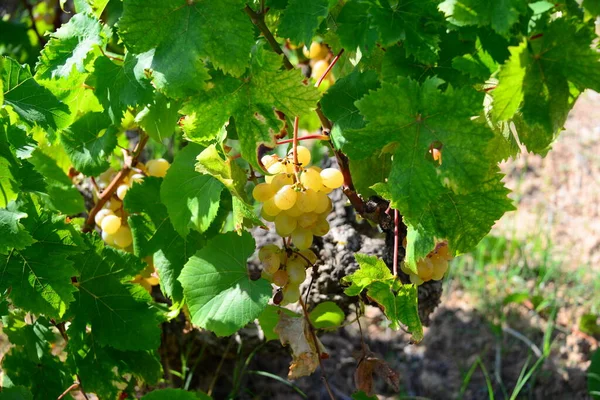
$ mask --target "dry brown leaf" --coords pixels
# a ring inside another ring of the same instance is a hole
[[[281,312],[279,321],[274,330],[279,335],[282,345],[289,345],[292,351],[292,361],[289,368],[288,379],[293,380],[305,376],[311,375],[316,369],[319,364],[319,358],[309,327],[304,318],[291,317]],[[328,356],[324,347],[318,338],[316,338],[322,358],[327,358]]]
[[[358,364],[354,375],[355,383],[357,390],[361,390],[368,394],[369,396],[373,394],[373,374],[375,374],[381,378],[397,392],[399,391],[399,376],[388,364],[388,363],[378,357],[366,347],[364,352],[361,352],[358,357],[355,355],[358,360]]]

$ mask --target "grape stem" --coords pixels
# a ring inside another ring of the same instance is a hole
[[[104,205],[113,195],[116,191],[118,187],[128,175],[134,165],[136,164],[141,153],[148,141],[149,137],[144,133],[140,131],[140,139],[133,151],[131,155],[126,154],[125,157],[123,166],[104,191],[100,195],[96,204],[90,211],[88,217],[82,230],[85,233],[90,232],[94,229],[95,223],[95,215],[101,210]]]
[[[294,171],[296,182],[300,183],[300,178],[299,174],[300,168],[298,160],[297,148],[298,144],[298,135],[299,121],[299,117],[296,116],[294,120],[293,131],[293,153]]]
[[[80,383],[76,381],[66,389],[57,399],[57,400],[61,400],[62,399],[70,392],[75,389],[79,387]]]
[[[309,135],[297,138],[298,141],[311,140],[313,139],[318,140],[330,140],[330,137],[326,135],[320,135],[316,134],[314,135]],[[277,145],[282,145],[284,144],[293,143],[294,139],[287,139],[276,142]]]
[[[65,322],[57,323],[54,319],[50,319],[50,323],[54,325],[67,345],[68,341],[69,343],[69,338],[66,332]],[[69,392],[74,389],[73,385],[77,384],[81,393],[86,400],[89,400],[89,398],[85,392],[81,383],[81,379],[79,375],[80,374],[76,374],[77,380],[79,380],[69,387],[58,399],[63,398]]]
[[[290,61],[284,53],[279,44],[267,26],[264,20],[264,16],[268,9],[260,12],[257,12],[247,5],[246,4],[244,11],[247,13],[254,25],[256,25],[271,47],[277,54],[283,55],[283,63],[286,69],[290,70],[294,68]]]
[[[314,344],[318,359],[321,370],[321,378],[327,391],[329,395],[332,400],[336,400],[330,387],[322,361],[322,354],[319,347],[317,338],[314,327],[311,322],[309,316],[306,306],[301,297],[299,300],[298,300],[302,308],[305,320],[308,325],[309,331]]]
[[[345,50],[342,48],[334,58],[325,71],[322,75],[318,80],[314,86],[318,88],[322,82],[324,80],[331,70],[335,65]]]

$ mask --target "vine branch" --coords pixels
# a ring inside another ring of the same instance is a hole
[[[324,80],[331,70],[335,65],[345,50],[342,48],[339,52],[334,58],[325,71],[315,84],[315,87],[319,87],[323,80]]]
[[[277,54],[283,55],[283,63],[286,69],[290,70],[294,68],[290,61],[284,53],[279,44],[266,24],[264,18],[264,16],[268,9],[258,12],[254,11],[249,5],[246,5],[244,10],[249,16],[254,25],[256,25],[271,47]]]

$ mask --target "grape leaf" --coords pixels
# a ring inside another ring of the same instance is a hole
[[[197,144],[189,143],[175,158],[161,186],[161,200],[167,208],[170,219],[175,229],[184,238],[192,228],[202,233],[208,228],[218,213],[220,197],[223,186],[220,182],[211,176],[201,174],[195,170],[196,157],[204,148]]]
[[[298,44],[303,43],[309,46],[316,31],[320,24],[328,14],[328,10],[329,0],[290,0],[281,18],[277,34],[281,37],[288,38],[294,43]]]
[[[193,392],[187,391],[180,389],[175,389],[169,388],[167,389],[163,389],[155,390],[143,396],[141,400],[211,400],[213,398],[201,392]]]
[[[522,12],[526,3],[520,0],[504,0],[490,1],[464,0],[446,0],[438,6],[441,11],[444,12],[449,22],[459,26],[466,26],[473,25],[482,26],[489,25],[497,32],[503,34],[507,33],[513,24],[517,22],[520,12]]]
[[[16,61],[6,57],[0,57],[0,61],[4,67],[0,68],[1,78],[3,84],[4,102],[12,107],[17,114],[25,121],[31,125],[37,124],[44,128],[51,128],[56,129],[61,128],[67,125],[69,121],[68,115],[69,111],[67,106],[59,101],[49,90],[39,85],[33,78],[28,65],[19,65]]]
[[[136,116],[136,120],[149,136],[154,140],[160,143],[165,139],[171,136],[175,131],[179,117],[178,111],[180,103],[170,99],[160,93],[156,93],[153,101]]]
[[[192,321],[196,325],[213,332],[218,336],[226,336],[234,333],[259,316],[267,304],[272,294],[271,285],[262,278],[255,281],[250,279],[247,267],[247,259],[254,251],[255,245],[254,240],[249,233],[243,232],[240,237],[234,232],[228,232],[212,239],[187,262],[179,278],[184,290]]]
[[[62,132],[60,137],[64,148],[76,169],[88,176],[95,176],[100,174],[106,170],[109,166],[109,157],[117,144],[117,131],[116,127],[112,126],[109,118],[105,114],[94,112],[85,114]]]
[[[183,128],[189,138],[196,141],[205,141],[213,139],[230,117],[234,117],[240,141],[242,156],[260,170],[257,158],[257,149],[262,143],[271,148],[275,146],[274,135],[284,127],[284,123],[273,110],[277,109],[290,118],[303,115],[315,109],[320,94],[316,88],[304,85],[300,70],[280,71],[281,57],[258,46],[254,51],[250,71],[243,79],[237,79],[215,73],[212,81],[214,88],[190,100],[183,108],[184,113],[189,114],[185,117]]]
[[[340,43],[343,48],[354,50],[360,48],[361,52],[368,55],[374,48],[378,38],[378,31],[371,28],[371,19],[365,4],[358,1],[350,1],[345,4],[337,18],[336,22],[338,26],[336,32],[339,37]]]
[[[336,328],[342,325],[345,318],[345,315],[341,308],[335,303],[331,301],[326,301],[321,303],[320,303],[310,312],[309,317],[312,324],[316,329]]]
[[[596,0],[583,0],[582,4],[584,8],[594,16],[596,16],[600,15],[600,1]]]
[[[393,282],[395,279],[390,270],[383,262],[375,256],[370,256],[358,253],[354,255],[361,268],[353,273],[342,278],[341,282],[344,284],[350,284],[350,286],[344,290],[344,293],[349,296],[357,296],[366,288],[374,282],[382,281],[383,282]]]
[[[0,400],[33,400],[33,395],[30,390],[23,386],[14,386],[10,387],[4,387],[0,395]]]
[[[105,110],[111,118],[112,122],[116,124],[120,122],[125,110],[130,106],[143,105],[149,103],[152,99],[152,93],[153,89],[149,80],[144,77],[137,79],[134,69],[138,62],[138,58],[129,52],[125,57],[124,61],[120,65],[112,61],[106,57],[98,57],[94,63],[94,70],[89,80],[88,84],[95,88],[94,92]]]
[[[86,14],[76,14],[65,24],[50,35],[50,39],[41,52],[39,60],[36,66],[37,76],[42,79],[61,78],[68,77],[74,69],[81,73],[85,72],[85,66],[86,60],[96,46],[103,47],[106,42],[106,38],[110,33],[102,27],[98,19]]]
[[[96,235],[93,239],[86,239],[87,251],[83,254],[71,258],[79,270],[78,287],[79,293],[75,302],[72,306],[75,320],[89,321],[95,338],[100,345],[108,345],[120,350],[147,350],[157,348],[160,342],[160,331],[156,312],[147,305],[152,301],[150,295],[140,286],[127,283],[146,266],[139,259],[125,252],[106,247]]]
[[[0,208],[0,254],[6,254],[10,248],[14,248],[17,250],[21,250],[30,245],[33,244],[34,240],[31,236],[29,232],[26,231],[24,226],[19,221],[19,220],[27,217],[27,214],[19,211],[17,205],[13,202],[8,204],[7,208]]]
[[[435,245],[433,238],[425,233],[422,227],[416,227],[408,226],[407,235],[407,244],[405,258],[405,262],[408,267],[413,273],[417,274],[417,261],[425,257],[431,251],[434,249]]]
[[[124,0],[123,5],[123,14],[119,22],[119,33],[128,48],[138,54],[152,50],[151,65],[157,86],[171,96],[178,98],[191,95],[203,89],[208,76],[204,62],[206,58],[216,67],[227,73],[237,76],[242,75],[246,69],[251,48],[254,43],[254,37],[251,22],[243,11],[244,2],[240,0],[206,0],[195,2],[188,2],[180,0]],[[156,28],[148,31],[148,25]]]
[[[25,322],[26,313],[22,311],[14,311],[6,317],[2,319],[3,327],[3,333],[7,336],[10,343],[19,347],[26,355],[29,360],[35,363],[40,362],[46,352],[50,350],[50,344],[55,338],[53,332],[50,330],[48,321],[45,318],[41,317],[30,323]]]

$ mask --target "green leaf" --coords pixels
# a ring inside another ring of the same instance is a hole
[[[76,320],[89,321],[95,339],[102,346],[108,345],[120,350],[145,350],[156,349],[160,342],[160,330],[156,311],[149,307],[152,298],[141,286],[129,284],[130,280],[146,266],[137,258],[130,254],[104,246],[100,239],[96,237],[86,240],[88,249],[85,253],[71,258],[79,270],[78,286],[79,292],[76,301],[72,306]]]
[[[19,211],[17,205],[12,201],[5,210],[5,208],[0,208],[0,254],[6,254],[10,248],[14,248],[17,250],[21,250],[30,245],[35,241],[19,221],[19,220],[27,217],[27,214]]]
[[[50,35],[50,39],[40,54],[40,58],[36,66],[37,76],[42,79],[61,78],[68,77],[74,69],[81,73],[85,72],[85,63],[92,51],[96,46],[103,47],[105,43],[106,32],[103,32],[103,28],[98,19],[86,14],[76,14],[66,23]]]
[[[180,389],[158,389],[160,390],[155,390],[143,396],[141,400],[211,400],[213,398],[201,392],[191,392]]]
[[[161,200],[166,206],[172,223],[175,229],[184,238],[192,228],[201,232],[206,231],[216,216],[219,208],[220,195],[224,185],[211,176],[201,174],[195,170],[196,157],[205,148],[190,142],[175,158],[161,186]]]
[[[352,178],[356,191],[365,199],[377,194],[371,187],[377,183],[384,181],[389,176],[392,164],[392,159],[390,154],[379,154],[375,153],[370,157],[356,162],[350,161],[349,164]]]
[[[353,393],[351,397],[352,399],[353,400],[378,400],[378,397],[375,395],[371,396],[367,395],[364,391],[360,391]]]
[[[596,349],[591,358],[591,362],[589,367],[587,371],[588,379],[588,389],[589,393],[593,395],[593,398],[597,400],[600,396],[600,349]]]
[[[89,84],[95,88],[94,92],[114,124],[119,124],[126,108],[149,103],[152,99],[152,95],[153,89],[148,79],[143,75],[140,77],[136,76],[135,69],[138,63],[138,58],[129,52],[122,63],[118,64],[112,61],[107,57],[101,57],[97,58],[94,64],[94,70],[90,80]]]
[[[583,0],[582,4],[584,8],[594,16],[596,16],[600,15],[600,1],[598,0]]]
[[[184,289],[184,293],[189,307],[192,322],[196,325],[213,332],[218,336],[226,336],[232,334],[259,316],[266,306],[272,294],[271,285],[262,278],[255,281],[250,279],[247,267],[247,258],[254,252],[255,244],[254,240],[249,233],[245,232],[240,236],[233,232],[217,236],[212,239],[188,261],[183,270],[179,279]]]
[[[254,52],[249,73],[243,79],[237,79],[217,73],[213,74],[213,88],[193,99],[183,106],[183,110],[187,115],[183,122],[183,129],[191,140],[204,142],[215,137],[230,117],[234,117],[240,141],[242,156],[256,168],[260,170],[257,157],[257,148],[263,144],[269,147],[275,147],[274,135],[283,129],[284,123],[273,110],[277,109],[290,118],[304,115],[315,109],[319,96],[319,91],[312,86],[304,86],[302,74],[298,70],[280,71],[281,57],[258,46]]]
[[[320,24],[328,14],[328,6],[329,0],[290,0],[281,18],[277,33],[279,37],[288,38],[294,43],[298,44],[303,43],[309,46],[316,31]]]
[[[347,296],[357,296],[366,288],[374,282],[392,282],[396,279],[392,274],[387,266],[382,260],[375,256],[370,256],[358,253],[354,255],[360,267],[360,268],[353,273],[342,278],[341,282],[344,284],[351,284],[344,292]]]
[[[495,119],[500,120],[509,120],[515,113],[518,109],[523,99],[523,83],[526,73],[526,69],[530,62],[526,40],[518,46],[509,47],[510,54],[510,59],[503,65],[499,74],[499,83],[493,93],[494,102],[492,112]]]
[[[26,314],[22,311],[17,311],[2,319],[3,331],[6,335],[11,345],[19,347],[27,356],[30,361],[36,363],[40,362],[46,353],[50,352],[50,343],[56,338],[50,329],[48,321],[44,318],[40,318],[30,323],[25,323]]]
[[[286,308],[276,306],[272,305],[267,305],[257,318],[261,328],[264,334],[266,341],[275,340],[279,339],[279,334],[274,331],[274,329],[280,321],[280,316],[282,312],[292,317],[301,317],[301,316]]]
[[[104,114],[94,112],[86,114],[75,122],[61,133],[61,141],[75,168],[79,171],[88,176],[97,176],[109,168],[109,157],[117,144],[117,129],[111,125],[110,119]]]
[[[243,10],[244,2],[240,0],[206,0],[199,2],[182,2],[178,0],[124,0],[123,5],[123,14],[119,22],[119,32],[128,48],[138,54],[152,50],[151,59],[151,68],[158,88],[164,90],[168,95],[178,98],[194,94],[203,89],[208,76],[204,62],[207,58],[213,65],[226,73],[236,76],[242,75],[247,67],[251,48],[254,43],[252,24]],[[148,30],[149,25],[159,28]]]
[[[136,120],[148,135],[154,140],[160,143],[165,139],[171,137],[175,131],[179,117],[178,111],[180,103],[168,98],[160,93],[157,93],[151,103],[136,116]]]
[[[335,303],[331,301],[327,301],[318,304],[310,313],[309,316],[311,322],[316,329],[336,328],[342,325],[345,319],[345,315],[341,308]]]
[[[477,0],[447,0],[439,4],[439,8],[446,16],[448,21],[459,26],[467,26],[472,25],[483,26],[490,25],[493,29],[499,33],[504,34],[508,33],[509,29],[516,23],[523,8],[523,1],[516,0],[479,1]]]
[[[421,227],[417,228],[408,225],[407,240],[407,244],[405,262],[410,270],[417,274],[417,261],[425,257],[435,246],[435,242],[431,236],[426,234]]]
[[[338,26],[336,32],[339,37],[341,46],[346,49],[353,50],[360,48],[361,52],[368,55],[374,48],[378,38],[378,31],[371,28],[371,19],[368,12],[368,8],[365,4],[358,1],[350,1],[345,4],[337,18],[336,22]]]
[[[124,200],[125,209],[130,213],[129,224],[132,232],[135,254],[142,258],[149,255],[154,255],[154,264],[159,273],[161,287],[164,293],[179,305],[183,300],[183,290],[177,278],[178,278],[184,265],[188,260],[204,243],[204,239],[199,233],[193,232],[185,238],[181,237],[174,229],[169,219],[167,209],[160,201],[160,189],[162,178],[146,177],[141,184],[134,184],[128,192]]]
[[[15,386],[11,387],[5,387],[0,393],[0,400],[33,400],[33,395],[30,390],[23,386]]]
[[[0,71],[3,84],[4,102],[12,107],[17,114],[25,121],[31,125],[37,124],[46,129],[50,128],[55,129],[61,128],[67,125],[69,120],[68,115],[69,111],[67,106],[59,101],[51,92],[38,84],[33,78],[28,65],[20,65],[15,61],[6,57],[0,57],[4,67]]]

